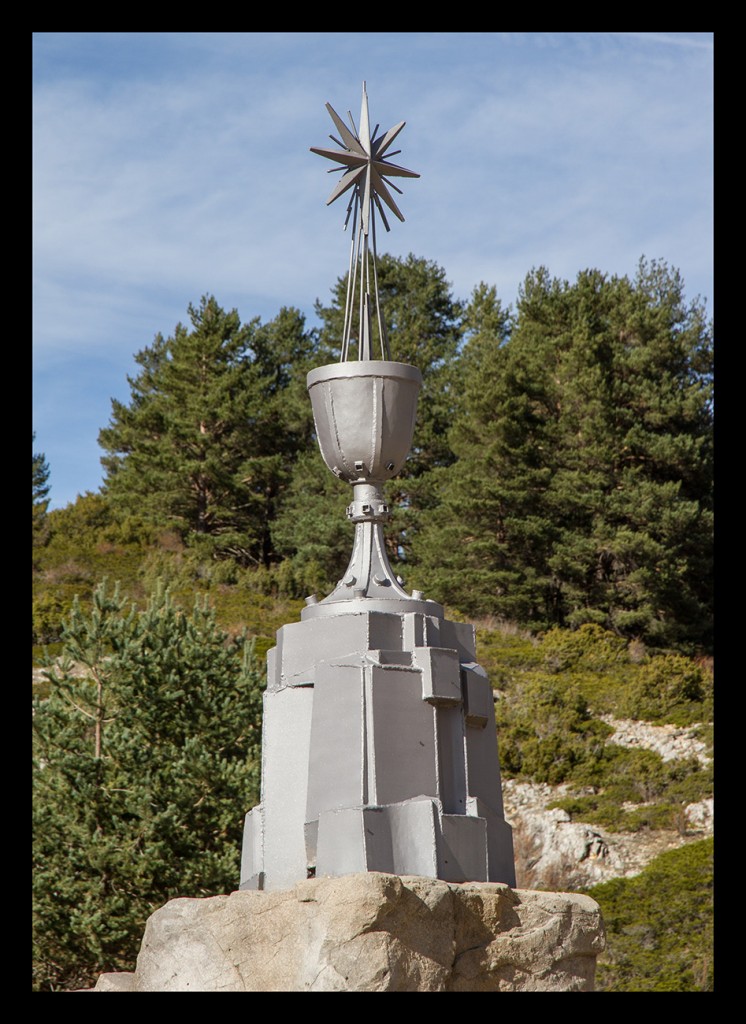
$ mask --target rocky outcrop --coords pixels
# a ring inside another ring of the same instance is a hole
[[[513,827],[517,884],[527,888],[584,888],[617,877],[628,877],[639,873],[659,854],[713,834],[714,811],[712,798],[682,807],[681,826],[678,830],[645,830],[631,833],[611,832],[591,822],[572,821],[568,812],[548,805],[570,795],[572,787],[507,779],[502,781],[506,819]],[[706,744],[696,737],[698,726],[681,727],[670,724],[657,726],[646,722],[606,716],[602,719],[615,730],[608,742],[628,747],[649,749],[659,754],[663,761],[696,757],[703,766],[712,762]],[[627,810],[640,806],[630,804]]]
[[[98,979],[95,988],[89,991],[124,992],[133,991],[134,987],[135,974],[126,972],[114,972],[101,974]]]
[[[659,754],[663,761],[696,757],[704,766],[712,762],[704,742],[696,737],[697,726],[682,727],[671,724],[655,725],[647,722],[628,719],[617,719],[608,714],[601,718],[614,729],[614,734],[609,738],[610,742],[624,747],[649,749]]]
[[[687,805],[684,811],[687,824],[689,828],[700,832],[704,835],[709,835],[713,834],[714,828],[714,801],[712,797],[698,802]]]
[[[589,886],[625,873],[625,860],[616,842],[617,838],[591,824],[572,821],[567,811],[546,806],[568,795],[568,787],[505,779],[503,790],[506,818],[513,827],[517,879],[520,886],[530,887],[574,889]]]
[[[606,945],[597,903],[583,895],[514,890],[500,883],[450,883],[428,878],[365,873],[299,882],[292,890],[269,892],[244,890],[213,898],[172,900],[148,919],[135,975],[103,975],[94,991],[244,991],[592,991],[596,958]]]
[[[589,822],[572,821],[568,812],[548,805],[569,796],[571,790],[568,785],[552,786],[542,782],[520,782],[516,779],[505,779],[503,783],[505,817],[512,827],[518,885],[527,888],[558,889],[580,889],[616,878],[636,875],[661,853],[712,835],[714,826],[713,800],[703,800],[683,808],[683,827],[680,831],[647,829],[639,832],[613,832]]]

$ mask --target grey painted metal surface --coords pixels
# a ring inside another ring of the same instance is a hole
[[[268,681],[265,695],[261,803],[246,815],[240,888],[283,889],[308,876],[377,871],[438,877],[450,881],[497,881],[515,885],[511,827],[504,821],[492,688],[476,660],[474,627],[446,620],[442,606],[416,591],[409,595],[388,563],[382,527],[390,516],[382,486],[401,470],[412,443],[421,375],[417,368],[390,360],[382,318],[378,325],[383,360],[370,359],[371,280],[378,308],[374,251],[371,269],[367,238],[382,200],[403,220],[384,183],[385,175],[417,176],[383,159],[404,122],[382,135],[370,134],[365,86],[359,132],[349,129],[328,104],[329,111],[342,139],[342,151],[313,150],[342,164],[343,175],[328,202],[349,190],[358,238],[352,248],[360,257],[359,360],[349,359],[354,288],[349,288],[340,362],[310,371],[307,382],[321,452],[328,469],[354,490],[346,516],[356,527],[350,566],[329,596],[308,598],[299,623],[283,625],[268,656]]]
[[[475,661],[473,628],[415,611],[401,612],[395,599],[388,613],[368,609],[371,601],[359,597],[325,619],[309,619],[282,627],[272,658],[265,704],[261,804],[247,815],[242,864],[241,888],[282,889],[309,875],[336,875],[365,870],[425,875],[452,881],[500,881],[515,885],[511,831],[503,816],[494,708],[489,680]]]
[[[419,174],[391,162],[390,157],[400,151],[388,152],[391,145],[406,123],[402,121],[384,133],[378,134],[378,124],[371,135],[366,87],[363,83],[359,133],[349,112],[351,131],[328,102],[326,107],[341,137],[329,136],[341,149],[311,147],[311,151],[338,164],[334,170],[343,172],[327,201],[327,206],[345,193],[350,192],[344,225],[346,229],[352,217],[352,227],[341,360],[346,361],[349,357],[350,346],[357,343],[358,359],[367,360],[373,356],[373,322],[377,326],[380,351],[383,359],[391,359],[384,316],[380,306],[377,269],[376,232],[376,214],[388,233],[390,229],[383,207],[383,203],[403,222],[403,216],[389,190],[402,191],[388,179],[392,177],[418,178]]]
[[[318,442],[326,465],[338,478],[354,484],[380,484],[400,473],[411,446],[415,425],[418,394],[422,384],[421,372],[416,368],[402,363],[378,360],[368,360],[326,365],[313,370],[308,374],[307,385],[313,411]]]

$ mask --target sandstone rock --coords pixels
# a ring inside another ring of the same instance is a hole
[[[135,974],[131,972],[114,972],[101,974],[98,979],[94,989],[88,991],[111,991],[122,992],[134,990],[134,984]]]
[[[501,883],[450,883],[428,878],[367,873],[307,880],[286,891],[262,892],[247,890],[210,898],[172,900],[148,919],[131,991],[592,991],[596,957],[606,945],[597,903],[583,895],[514,890]]]

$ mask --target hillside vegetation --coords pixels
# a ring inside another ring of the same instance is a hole
[[[713,839],[707,839],[661,855],[636,877],[612,880],[587,891],[601,905],[607,932],[608,949],[598,962],[597,991],[712,991],[714,987],[713,864]]]
[[[101,431],[105,484],[61,509],[48,510],[54,470],[39,451],[33,454],[33,624],[35,755],[35,988],[52,991],[87,984],[102,970],[131,968],[147,914],[171,896],[229,891],[236,885],[242,814],[257,800],[264,656],[280,624],[297,620],[307,593],[327,594],[345,569],[353,534],[343,512],[349,496],[318,456],[304,378],[308,368],[337,359],[345,281],[338,281],[314,331],[296,310],[284,309],[270,322],[242,321],[208,296],[189,310],[189,322],[137,352],[129,404],[113,402],[110,423]],[[390,559],[408,584],[445,603],[451,616],[478,622],[479,658],[494,682],[503,777],[564,786],[561,805],[571,818],[627,834],[658,829],[686,830],[683,808],[712,795],[712,769],[696,759],[663,761],[658,753],[615,745],[606,716],[696,727],[712,742],[712,336],[702,307],[684,300],[683,283],[665,264],[642,262],[633,281],[584,270],[571,285],[538,268],[527,276],[515,311],[503,309],[494,289],[480,284],[465,305],[454,300],[442,268],[412,256],[380,261],[379,282],[394,357],[420,366],[424,380],[413,450],[403,473],[388,486],[395,516],[386,533]],[[691,844],[649,872],[592,890],[611,922],[603,990],[711,989],[707,846]],[[704,922],[696,946],[675,938],[687,913]],[[655,889],[680,889],[669,916]]]

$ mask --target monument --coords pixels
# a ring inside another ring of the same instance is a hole
[[[312,150],[341,164],[342,175],[328,202],[351,189],[346,221],[353,225],[341,362],[310,371],[307,382],[322,456],[329,469],[353,490],[347,513],[356,530],[348,571],[327,598],[308,597],[299,622],[282,626],[267,660],[268,680],[264,701],[261,802],[245,816],[240,891],[208,898],[174,898],[148,918],[135,972],[102,973],[93,991],[592,991],[597,954],[605,947],[599,907],[586,895],[515,890],[512,831],[504,821],[492,689],[476,660],[474,628],[447,620],[439,603],[403,589],[387,559],[382,527],[389,515],[382,486],[402,469],[412,441],[421,376],[416,367],[392,361],[378,299],[375,241],[375,213],[388,230],[382,203],[403,220],[388,188],[390,176],[418,176],[390,162],[389,149],[404,123],[381,135],[370,131],[365,85],[359,131],[349,128],[327,104],[340,135],[339,150]],[[376,334],[381,359],[372,358]]]
[[[392,162],[390,148],[405,122],[383,132],[371,131],[365,82],[358,130],[349,114],[350,127],[326,104],[340,138],[329,136],[339,149],[312,148],[312,152],[337,163],[341,173],[327,204],[350,192],[344,227],[352,224],[346,302],[340,362],[311,370],[307,382],[319,445],[326,467],[353,490],[347,514],[355,529],[350,566],[331,594],[322,600],[309,596],[299,622],[283,625],[267,658],[267,687],[264,697],[261,802],[245,816],[240,889],[283,890],[313,876],[337,876],[372,871],[445,880],[515,883],[511,827],[504,820],[492,688],[476,659],[474,627],[446,619],[443,607],[416,590],[408,594],[388,561],[382,527],[390,515],[382,486],[402,469],[412,442],[422,377],[418,368],[392,360],[377,288],[376,219],[389,231],[385,208],[404,221],[390,190],[400,191],[390,178],[420,176]]]

